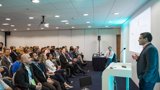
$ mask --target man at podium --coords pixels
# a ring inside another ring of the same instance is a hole
[[[140,55],[139,56],[135,54],[133,55],[132,56],[133,59],[137,61],[137,73],[139,80],[139,90],[153,90],[154,87],[156,82],[157,82],[159,78],[159,74],[158,70],[159,62],[158,62],[159,60],[158,51],[156,47],[151,43],[152,39],[152,37],[151,33],[147,32],[143,32],[145,33],[141,33],[138,42],[139,40],[139,45],[142,45],[143,47],[143,49]]]

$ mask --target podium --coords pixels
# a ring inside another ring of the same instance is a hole
[[[114,76],[122,77],[126,77],[126,90],[129,90],[129,79],[132,75],[131,63],[115,63],[113,62],[103,71],[102,76],[102,90],[114,90],[114,82],[113,84],[114,80]]]

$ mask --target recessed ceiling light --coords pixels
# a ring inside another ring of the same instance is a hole
[[[27,28],[27,30],[30,30],[30,28]]]
[[[26,25],[29,26],[31,26],[31,24]]]
[[[61,22],[68,22],[68,20],[61,20]]]
[[[88,14],[83,14],[83,16],[88,16]]]
[[[88,26],[88,28],[91,28],[91,26]]]
[[[110,26],[106,26],[104,27],[108,27]]]
[[[55,15],[56,19],[57,18],[61,17],[59,15]]]
[[[69,24],[67,21],[65,24]]]
[[[9,25],[9,23],[4,23],[1,25]]]
[[[29,19],[34,19],[34,17],[29,17]]]
[[[18,29],[13,29],[15,31]]]
[[[15,25],[11,25],[11,27],[15,27]]]
[[[85,22],[88,23],[90,23],[90,21]]]
[[[3,29],[1,29],[1,31],[6,31]]]
[[[39,3],[41,1],[37,0],[32,0],[33,3]]]
[[[41,28],[42,31],[44,28]]]
[[[8,21],[12,19],[8,18],[4,19],[7,20],[8,20]]]
[[[71,27],[74,28],[76,27]]]
[[[59,27],[56,27],[56,29],[59,29]]]
[[[0,7],[2,7],[2,4],[0,4]]]
[[[47,27],[49,27],[49,23],[45,23],[44,26],[45,27],[49,28]]]
[[[115,13],[113,14],[115,15],[119,15],[119,13],[117,12]]]

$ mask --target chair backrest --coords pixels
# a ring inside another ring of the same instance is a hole
[[[91,76],[87,76],[87,77],[80,78],[79,80],[80,84],[80,88],[82,88],[92,85],[92,80]]]
[[[117,62],[117,57],[115,53],[114,54],[114,55],[112,59],[112,62]]]

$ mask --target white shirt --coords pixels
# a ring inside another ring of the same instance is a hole
[[[105,55],[106,55],[106,58],[112,59],[114,55],[114,52],[112,51],[107,51]]]
[[[45,61],[45,62],[47,69],[51,72],[55,72],[56,71],[56,67],[54,63],[50,60],[49,59]]]

